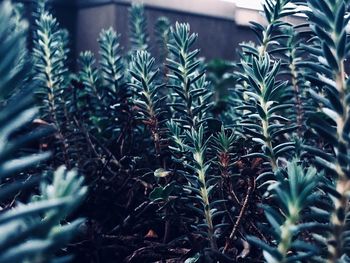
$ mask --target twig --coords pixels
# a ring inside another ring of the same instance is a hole
[[[248,187],[246,195],[244,199],[244,201],[239,214],[236,222],[227,241],[226,241],[223,253],[227,252],[228,249],[234,237],[241,222],[246,210],[248,206],[249,199],[251,195],[251,193],[254,187],[253,184],[252,179],[249,178],[248,181]]]

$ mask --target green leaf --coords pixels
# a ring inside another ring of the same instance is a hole
[[[282,256],[276,248],[270,246],[261,240],[256,237],[252,236],[247,236],[247,241],[252,244],[256,246],[261,248],[268,253],[274,258],[277,260],[281,260],[282,258]]]
[[[326,58],[328,63],[330,67],[337,71],[339,70],[339,66],[337,60],[329,47],[326,43],[325,41],[322,46],[325,57]]]

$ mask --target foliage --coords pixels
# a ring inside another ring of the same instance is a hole
[[[348,5],[348,1],[319,1],[319,2],[311,1],[308,4],[311,10],[308,14],[311,22],[311,26],[316,38],[313,55],[317,52],[318,63],[315,61],[310,61],[310,66],[319,79],[319,83],[313,85],[319,88],[318,93],[315,98],[320,108],[322,113],[312,115],[309,120],[309,124],[319,135],[323,137],[333,150],[333,153],[326,153],[320,154],[319,151],[312,146],[307,148],[315,155],[315,160],[330,176],[334,178],[334,182],[328,183],[327,193],[332,197],[334,208],[329,212],[330,228],[329,233],[325,234],[326,244],[328,247],[328,262],[346,261],[348,257],[349,253],[347,242],[348,236],[348,225],[347,220],[349,208],[348,200],[349,161],[348,159],[349,149],[348,129],[350,121],[349,117],[348,94],[348,81],[345,69],[345,61],[349,51],[347,47],[347,34],[346,29],[349,19],[346,13]],[[326,16],[316,18],[322,11]]]
[[[132,5],[129,10],[130,17],[129,21],[130,37],[131,49],[132,51],[141,50],[147,50],[148,48],[148,43],[149,39],[147,29],[148,31],[147,25],[147,21],[145,16],[144,9],[143,5],[139,4],[132,4]]]
[[[249,237],[250,241],[260,246],[264,249],[264,257],[267,262],[294,262],[309,258],[317,253],[317,248],[301,239],[299,237],[303,231],[311,231],[318,226],[322,230],[322,225],[309,219],[319,215],[303,211],[309,207],[315,206],[318,196],[314,189],[317,185],[319,180],[315,168],[309,168],[306,172],[295,160],[288,164],[287,171],[281,171],[277,182],[271,185],[269,190],[273,193],[272,197],[276,203],[280,211],[277,211],[274,206],[264,206],[265,214],[268,221],[272,228],[271,233],[276,239],[276,247],[271,246],[253,237]]]
[[[171,24],[170,20],[166,17],[159,17],[156,22],[155,27],[155,35],[156,39],[159,49],[159,53],[158,55],[160,62],[164,62],[166,58],[169,54],[169,51],[167,45],[169,42],[170,38]],[[166,75],[166,72],[162,73]]]
[[[26,27],[21,17],[21,7],[14,8],[7,0],[2,5],[0,19],[0,76],[0,83],[3,153],[0,158],[1,200],[7,209],[0,213],[0,228],[4,229],[4,241],[0,240],[0,258],[17,257],[20,263],[25,259],[45,262],[52,259],[55,251],[68,243],[81,220],[66,225],[62,222],[82,200],[86,190],[76,172],[68,172],[62,167],[55,172],[52,180],[40,177],[41,187],[26,205],[18,204],[13,210],[9,195],[22,189],[28,192],[36,180],[16,180],[10,176],[16,174],[33,178],[42,171],[50,171],[61,164],[85,173],[90,189],[88,197],[77,213],[88,216],[83,242],[68,246],[68,252],[76,253],[81,262],[110,262],[116,258],[128,262],[155,262],[175,260],[181,262],[349,262],[349,128],[348,45],[349,0],[265,0],[263,12],[265,23],[250,22],[258,41],[241,43],[238,62],[215,60],[207,64],[196,47],[197,36],[186,23],[172,23],[165,17],[158,18],[154,29],[158,50],[152,49],[146,12],[141,4],[133,4],[129,10],[129,47],[121,47],[119,34],[112,28],[102,30],[98,40],[99,60],[89,51],[82,52],[78,58],[79,73],[71,72],[66,65],[69,57],[68,36],[50,12],[45,1],[39,1],[34,9],[33,51],[27,52],[25,46]],[[36,111],[31,106],[29,90],[35,89],[40,118],[35,123],[45,129],[33,129]],[[297,13],[309,23],[294,25],[287,19]],[[38,149],[53,151],[53,159],[47,160],[47,153],[34,154]],[[18,235],[11,235],[16,227],[23,229]],[[28,68],[28,62],[34,62],[33,71]],[[97,248],[97,253],[91,251],[90,244]],[[32,145],[41,138],[39,146]],[[17,198],[24,200],[25,193]]]
[[[85,196],[87,189],[83,184],[83,178],[79,176],[76,171],[68,171],[63,167],[59,168],[54,174],[50,183],[51,176],[30,175],[26,173],[29,169],[35,169],[39,162],[46,160],[49,156],[49,152],[31,153],[22,150],[32,143],[36,143],[39,139],[52,133],[53,129],[35,129],[31,131],[26,131],[26,127],[32,123],[38,113],[38,109],[33,106],[32,89],[37,82],[27,84],[24,77],[30,72],[26,55],[26,36],[28,25],[20,16],[17,8],[8,1],[3,1],[0,6],[0,51],[1,55],[0,66],[1,81],[0,86],[1,101],[0,114],[1,123],[0,133],[1,141],[0,176],[1,182],[0,199],[3,206],[0,215],[0,227],[2,235],[0,242],[0,262],[45,262],[57,260],[70,260],[70,256],[59,257],[55,258],[56,251],[67,245],[83,221],[82,219],[75,220],[69,224],[63,222],[68,215],[72,213]],[[32,197],[28,202],[24,203],[17,200],[20,193],[34,187],[41,180],[40,189],[37,195]]]
[[[197,58],[199,51],[199,49],[189,50],[196,40],[197,35],[190,32],[190,26],[187,24],[182,24],[176,23],[176,24],[171,33],[171,38],[168,44],[169,52],[173,55],[167,59],[167,65],[169,69],[168,77],[170,80],[170,86],[174,92],[173,97],[174,103],[169,104],[174,110],[174,120],[182,125],[186,129],[190,129],[193,127],[197,127],[203,121],[204,121],[210,105],[209,101],[211,94],[206,80],[205,71],[201,69],[201,61]]]

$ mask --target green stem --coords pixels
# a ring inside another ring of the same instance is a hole
[[[290,58],[291,60],[289,68],[292,76],[291,79],[294,92],[294,96],[296,104],[296,119],[298,128],[297,133],[299,138],[301,138],[302,137],[304,113],[303,112],[301,97],[301,93],[300,88],[298,84],[298,76],[297,67],[295,63],[296,61],[296,57],[295,53],[296,48],[297,47],[293,46],[291,51],[290,52]]]
[[[272,170],[272,171],[276,171],[278,167],[276,159],[274,155],[272,143],[270,135],[268,131],[269,130],[268,111],[267,107],[267,103],[261,96],[261,106],[264,111],[266,118],[266,120],[262,120],[262,124],[263,134],[265,139],[265,143],[268,148],[269,149],[271,154],[270,159],[270,163]],[[266,33],[271,31],[271,29],[270,29],[274,23],[274,21],[272,21],[268,26],[263,34],[264,36],[262,45],[259,48],[259,59],[262,59],[267,51],[268,45],[269,47],[270,35]],[[266,88],[264,84],[261,84],[262,95],[263,93],[264,95],[264,89]]]
[[[270,161],[271,167],[273,171],[276,171],[277,169],[278,168],[276,159],[274,153],[272,144],[271,137],[268,131],[269,127],[269,123],[267,118],[266,120],[262,120],[263,135],[264,135],[266,147],[269,149],[271,156],[268,157],[270,157]],[[268,116],[268,110],[266,104],[266,102],[262,101],[261,104],[262,107],[266,116]]]
[[[44,54],[45,64],[45,72],[42,72],[47,76],[46,87],[48,90],[48,96],[49,110],[50,118],[53,122],[57,129],[57,133],[65,161],[65,164],[70,170],[71,166],[70,161],[68,155],[68,151],[66,143],[61,129],[61,125],[59,123],[56,112],[55,97],[54,89],[60,87],[54,87],[54,82],[52,78],[53,72],[52,74],[53,67],[51,61],[52,54],[51,54],[49,34],[48,32],[44,32],[43,37]]]
[[[198,174],[198,178],[201,185],[200,192],[202,200],[204,204],[204,209],[205,219],[208,226],[208,236],[210,243],[210,245],[213,250],[217,250],[217,246],[216,241],[214,235],[214,228],[212,219],[212,215],[210,209],[210,204],[208,191],[206,185],[206,171],[205,166],[202,160],[203,160],[203,153],[201,152],[197,152],[196,151],[195,156],[202,156],[201,157],[197,159],[196,157],[193,159],[196,159],[198,164],[199,168],[197,172]]]
[[[294,209],[294,215],[289,215],[287,219],[281,227],[281,236],[280,234],[281,239],[279,243],[277,248],[280,253],[283,257],[279,262],[282,263],[286,263],[288,258],[288,253],[292,244],[293,240],[293,234],[291,230],[292,229],[298,224],[299,219],[300,211],[296,209]]]
[[[334,202],[335,208],[331,216],[331,224],[333,228],[333,233],[329,239],[328,246],[329,256],[327,262],[332,263],[337,263],[343,254],[343,243],[342,236],[346,228],[346,219],[345,215],[349,212],[349,203],[350,183],[337,158],[336,163],[337,171],[338,175],[338,179],[336,183],[336,190],[342,196],[339,198],[334,198]],[[339,115],[336,122],[337,124],[337,135],[340,145],[344,145],[344,147],[348,147],[348,146],[344,139],[343,134],[344,125],[346,121],[349,117],[345,99],[345,73],[344,60],[340,60],[340,69],[336,76],[336,84],[340,99],[343,106],[343,115]],[[338,149],[334,148],[337,155],[338,155]]]

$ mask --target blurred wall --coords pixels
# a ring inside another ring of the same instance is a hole
[[[148,21],[148,31],[151,41],[151,47],[155,48],[154,26],[157,19],[161,16],[167,16],[174,24],[176,21],[189,23],[193,32],[197,32],[199,36],[198,38],[197,47],[201,49],[201,54],[205,56],[209,59],[216,58],[234,59],[235,55],[235,49],[242,40],[248,40],[254,37],[247,27],[237,25],[234,20],[225,19],[216,17],[164,9],[151,6],[146,6],[146,13]],[[128,12],[129,4],[115,3],[91,7],[86,7],[78,10],[77,23],[78,28],[77,33],[77,43],[76,48],[78,52],[87,49],[97,52],[96,40],[102,28],[107,28],[112,25],[121,35],[121,44],[125,47],[129,47],[128,38]],[[151,52],[156,54],[157,50]]]
[[[256,40],[248,25],[248,21],[252,20],[257,21],[261,20],[257,11],[251,10],[238,9],[233,3],[217,0],[144,0],[148,22],[148,29],[151,40],[154,44],[154,26],[158,17],[163,16],[167,16],[174,24],[176,21],[190,23],[192,32],[197,32],[199,36],[196,46],[201,49],[201,54],[209,59],[215,58],[232,59],[236,58],[236,49],[241,41]],[[121,35],[121,43],[126,49],[129,47],[128,38],[128,9],[132,0],[52,0],[53,12],[60,22],[62,26],[66,28],[70,31],[71,39],[71,48],[74,60],[81,51],[90,50],[97,54],[98,50],[97,38],[101,29],[113,26]],[[27,5],[29,9],[34,0],[20,0]],[[157,55],[157,50],[152,50],[153,54]],[[152,43],[150,47],[156,47]]]

